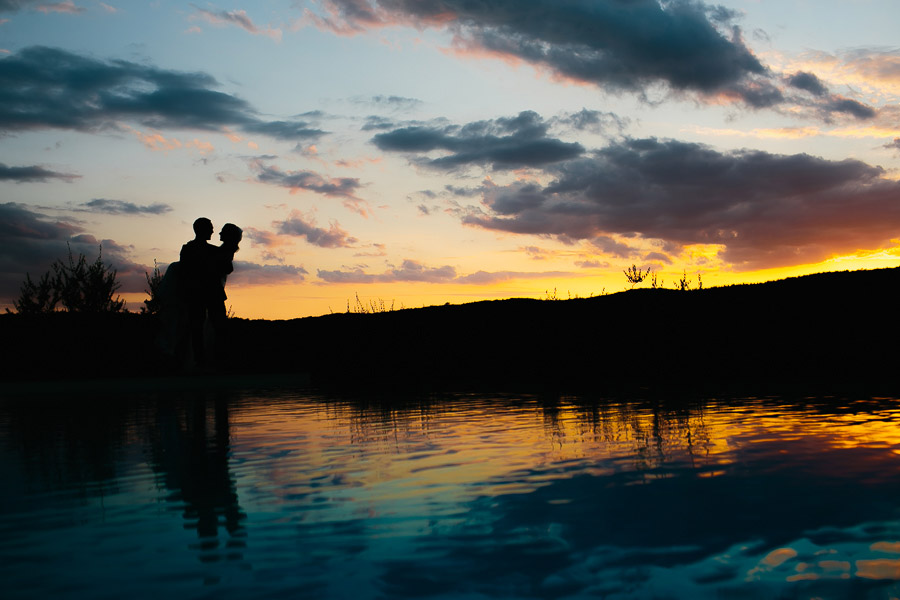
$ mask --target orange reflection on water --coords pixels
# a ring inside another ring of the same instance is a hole
[[[900,559],[873,559],[871,560],[860,560],[856,561],[856,576],[869,579],[883,579],[900,580]]]
[[[303,460],[321,461],[317,468],[334,468],[335,448],[346,448],[341,458],[351,464],[346,455],[356,449],[362,462],[346,473],[365,478],[359,482],[412,479],[416,485],[460,484],[469,481],[483,481],[518,470],[558,470],[561,465],[577,464],[595,476],[623,470],[651,472],[669,463],[688,464],[703,478],[722,475],[741,449],[779,447],[771,452],[789,452],[796,456],[816,456],[825,451],[874,448],[900,450],[900,431],[897,410],[865,415],[850,412],[822,418],[805,407],[797,411],[777,405],[767,412],[758,406],[722,405],[709,410],[697,406],[667,410],[644,404],[584,404],[564,399],[550,404],[531,399],[464,397],[393,406],[390,402],[375,405],[319,400],[243,404],[234,414],[236,453],[250,453],[265,447],[265,453],[303,453]],[[841,454],[835,455],[848,479],[879,464],[880,468],[899,469],[884,452]],[[246,455],[245,460],[256,460],[273,482],[289,483],[293,475],[288,458],[273,462]]]

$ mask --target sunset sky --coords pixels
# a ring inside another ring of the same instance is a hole
[[[585,296],[622,291],[627,266],[650,267],[669,288],[683,273],[706,286],[765,280],[821,271],[900,265],[900,41],[900,3],[895,0],[725,0],[711,5],[691,0],[261,0],[246,3],[97,0],[0,0],[0,308],[10,307],[27,272],[36,278],[70,248],[114,264],[132,310],[145,298],[145,272],[176,260],[198,216],[242,226],[245,235],[226,289],[234,315],[250,318],[288,318],[346,311],[348,302],[380,300],[397,308],[511,297]]]

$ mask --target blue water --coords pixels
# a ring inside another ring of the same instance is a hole
[[[239,391],[102,397],[5,399],[0,404],[0,598],[692,598],[900,598],[900,402],[891,398],[623,399],[462,394],[441,396],[341,398],[288,390]]]

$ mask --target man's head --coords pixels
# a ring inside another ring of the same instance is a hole
[[[193,229],[197,238],[197,239],[210,240],[214,230],[212,222],[208,218],[200,217],[193,222]]]

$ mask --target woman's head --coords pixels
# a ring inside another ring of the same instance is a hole
[[[232,223],[226,223],[222,228],[220,234],[220,238],[223,243],[224,244],[234,248],[236,250],[242,238],[242,229]]]

